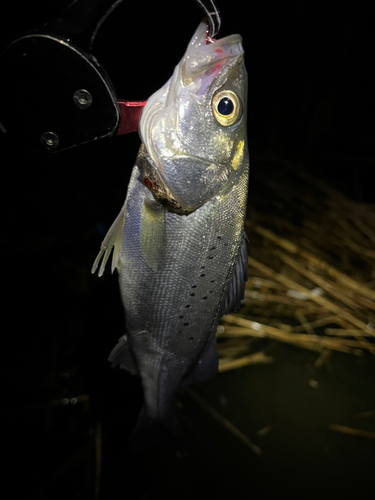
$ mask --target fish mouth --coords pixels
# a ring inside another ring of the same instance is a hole
[[[243,53],[242,42],[242,38],[239,34],[235,34],[219,39],[207,39],[207,28],[205,24],[201,22],[189,45],[181,64],[181,77],[184,84],[188,85],[198,78],[203,79],[200,91],[199,93],[203,94],[222,69],[225,63],[226,59],[234,57],[238,58]]]
[[[175,98],[179,87],[181,83],[185,86],[194,86],[194,93],[197,95],[204,95],[226,66],[228,66],[228,60],[233,59],[239,59],[243,55],[242,38],[240,34],[232,34],[220,39],[212,39],[208,37],[207,32],[208,25],[202,22],[198,27],[189,44],[183,58],[177,66],[171,79],[167,104]]]

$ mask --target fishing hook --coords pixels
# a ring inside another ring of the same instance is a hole
[[[221,18],[220,13],[216,5],[214,0],[196,0],[205,13],[207,17],[209,25],[209,37],[214,38],[218,33],[220,29],[221,25]]]

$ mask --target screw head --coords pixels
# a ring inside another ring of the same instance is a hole
[[[80,89],[76,91],[75,92],[73,96],[73,100],[76,106],[80,109],[86,109],[91,106],[92,102],[92,97],[90,93],[86,90],[84,89]]]
[[[41,144],[48,150],[51,150],[56,149],[59,143],[59,139],[57,135],[52,132],[46,132],[41,135],[40,140]]]

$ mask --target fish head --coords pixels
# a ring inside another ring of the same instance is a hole
[[[244,54],[241,35],[233,35],[212,42],[207,36],[207,24],[201,23],[192,38],[184,56],[175,69],[169,81],[149,98],[143,111],[140,123],[140,135],[149,156],[149,161],[170,193],[186,212],[194,211],[210,199],[229,190],[248,163],[246,117],[247,93],[247,75],[244,63]]]

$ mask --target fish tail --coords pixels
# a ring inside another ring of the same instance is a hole
[[[157,445],[164,444],[175,449],[177,452],[184,453],[185,445],[182,434],[178,417],[175,413],[171,413],[167,416],[162,418],[151,417],[147,412],[145,404],[142,409],[137,422],[130,439],[130,446],[134,452],[140,452],[147,448]]]

